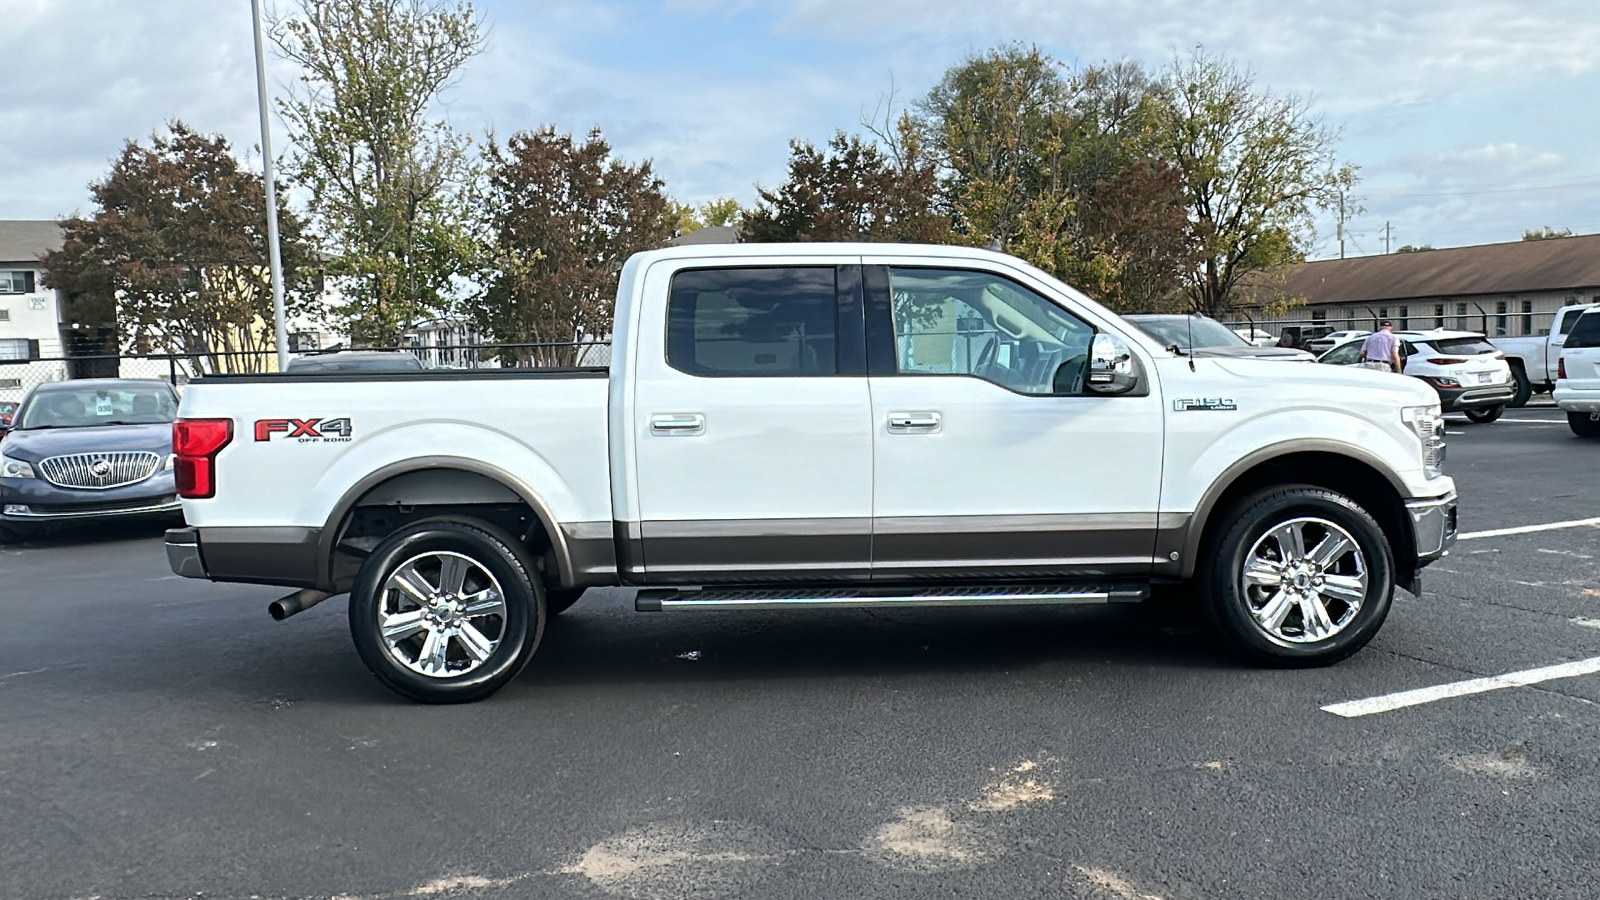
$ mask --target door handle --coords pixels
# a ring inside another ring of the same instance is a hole
[[[700,414],[656,414],[651,416],[650,427],[652,434],[671,436],[691,436],[703,434],[705,430],[705,417]]]
[[[941,415],[936,412],[917,412],[913,413],[893,413],[889,415],[888,428],[891,433],[931,433],[939,431],[942,423]]]

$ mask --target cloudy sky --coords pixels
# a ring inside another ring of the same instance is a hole
[[[1523,229],[1546,225],[1600,233],[1600,4],[1592,0],[698,0],[477,0],[489,28],[488,47],[447,95],[440,111],[462,130],[505,134],[547,123],[579,132],[598,124],[625,158],[651,157],[676,197],[694,202],[726,194],[753,203],[756,185],[781,181],[790,137],[823,141],[837,128],[852,129],[892,85],[902,96],[917,96],[963,55],[1011,40],[1032,43],[1067,62],[1129,57],[1157,66],[1198,43],[1248,64],[1264,87],[1309,95],[1328,123],[1344,127],[1340,153],[1362,169],[1366,214],[1351,224],[1350,254],[1382,252],[1384,223],[1392,224],[1393,244],[1459,245],[1517,239]],[[52,218],[87,209],[86,184],[102,175],[126,138],[145,136],[171,118],[229,136],[243,153],[258,144],[248,0],[0,0],[6,52],[0,59],[0,218]],[[295,70],[275,61],[269,71],[276,92],[293,82]],[[1316,255],[1336,254],[1329,226]],[[276,121],[278,150],[287,138]]]

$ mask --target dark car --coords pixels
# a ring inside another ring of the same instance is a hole
[[[425,367],[416,355],[404,351],[342,351],[299,356],[290,360],[285,372],[289,374],[378,374],[422,371]]]
[[[18,405],[17,403],[10,401],[0,401],[0,437],[3,437],[3,433],[11,427],[13,417]]]
[[[1263,347],[1254,345],[1216,320],[1197,315],[1157,314],[1138,314],[1123,316],[1126,320],[1170,349],[1182,354],[1197,357],[1266,359],[1310,362],[1315,355],[1303,350],[1280,347]]]
[[[88,379],[45,384],[31,391],[14,415],[11,430],[0,447],[0,537],[18,538],[42,524],[112,518],[181,516],[173,475],[172,425],[179,403],[170,385],[156,380]]]

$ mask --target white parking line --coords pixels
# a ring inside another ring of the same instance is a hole
[[[1571,520],[1535,525],[1514,527],[1459,534],[1457,540],[1466,540],[1514,535],[1588,526],[1600,527],[1600,517],[1575,520]]]
[[[1497,421],[1502,423],[1513,424],[1546,425],[1547,426],[1566,425],[1567,423],[1563,421],[1551,420],[1515,419],[1509,419],[1503,418]]]
[[[1600,657],[1597,657],[1496,676],[1484,677],[1324,706],[1321,710],[1343,717],[1351,718],[1392,711],[1449,698],[1481,693],[1507,688],[1531,685],[1551,680],[1578,676],[1600,672]]]

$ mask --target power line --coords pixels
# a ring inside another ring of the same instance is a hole
[[[1431,192],[1395,192],[1373,191],[1374,195],[1380,198],[1431,197],[1448,196],[1466,196],[1486,194],[1515,193],[1533,191],[1556,190],[1590,186],[1600,186],[1600,178],[1581,181],[1502,188],[1494,188]]]

